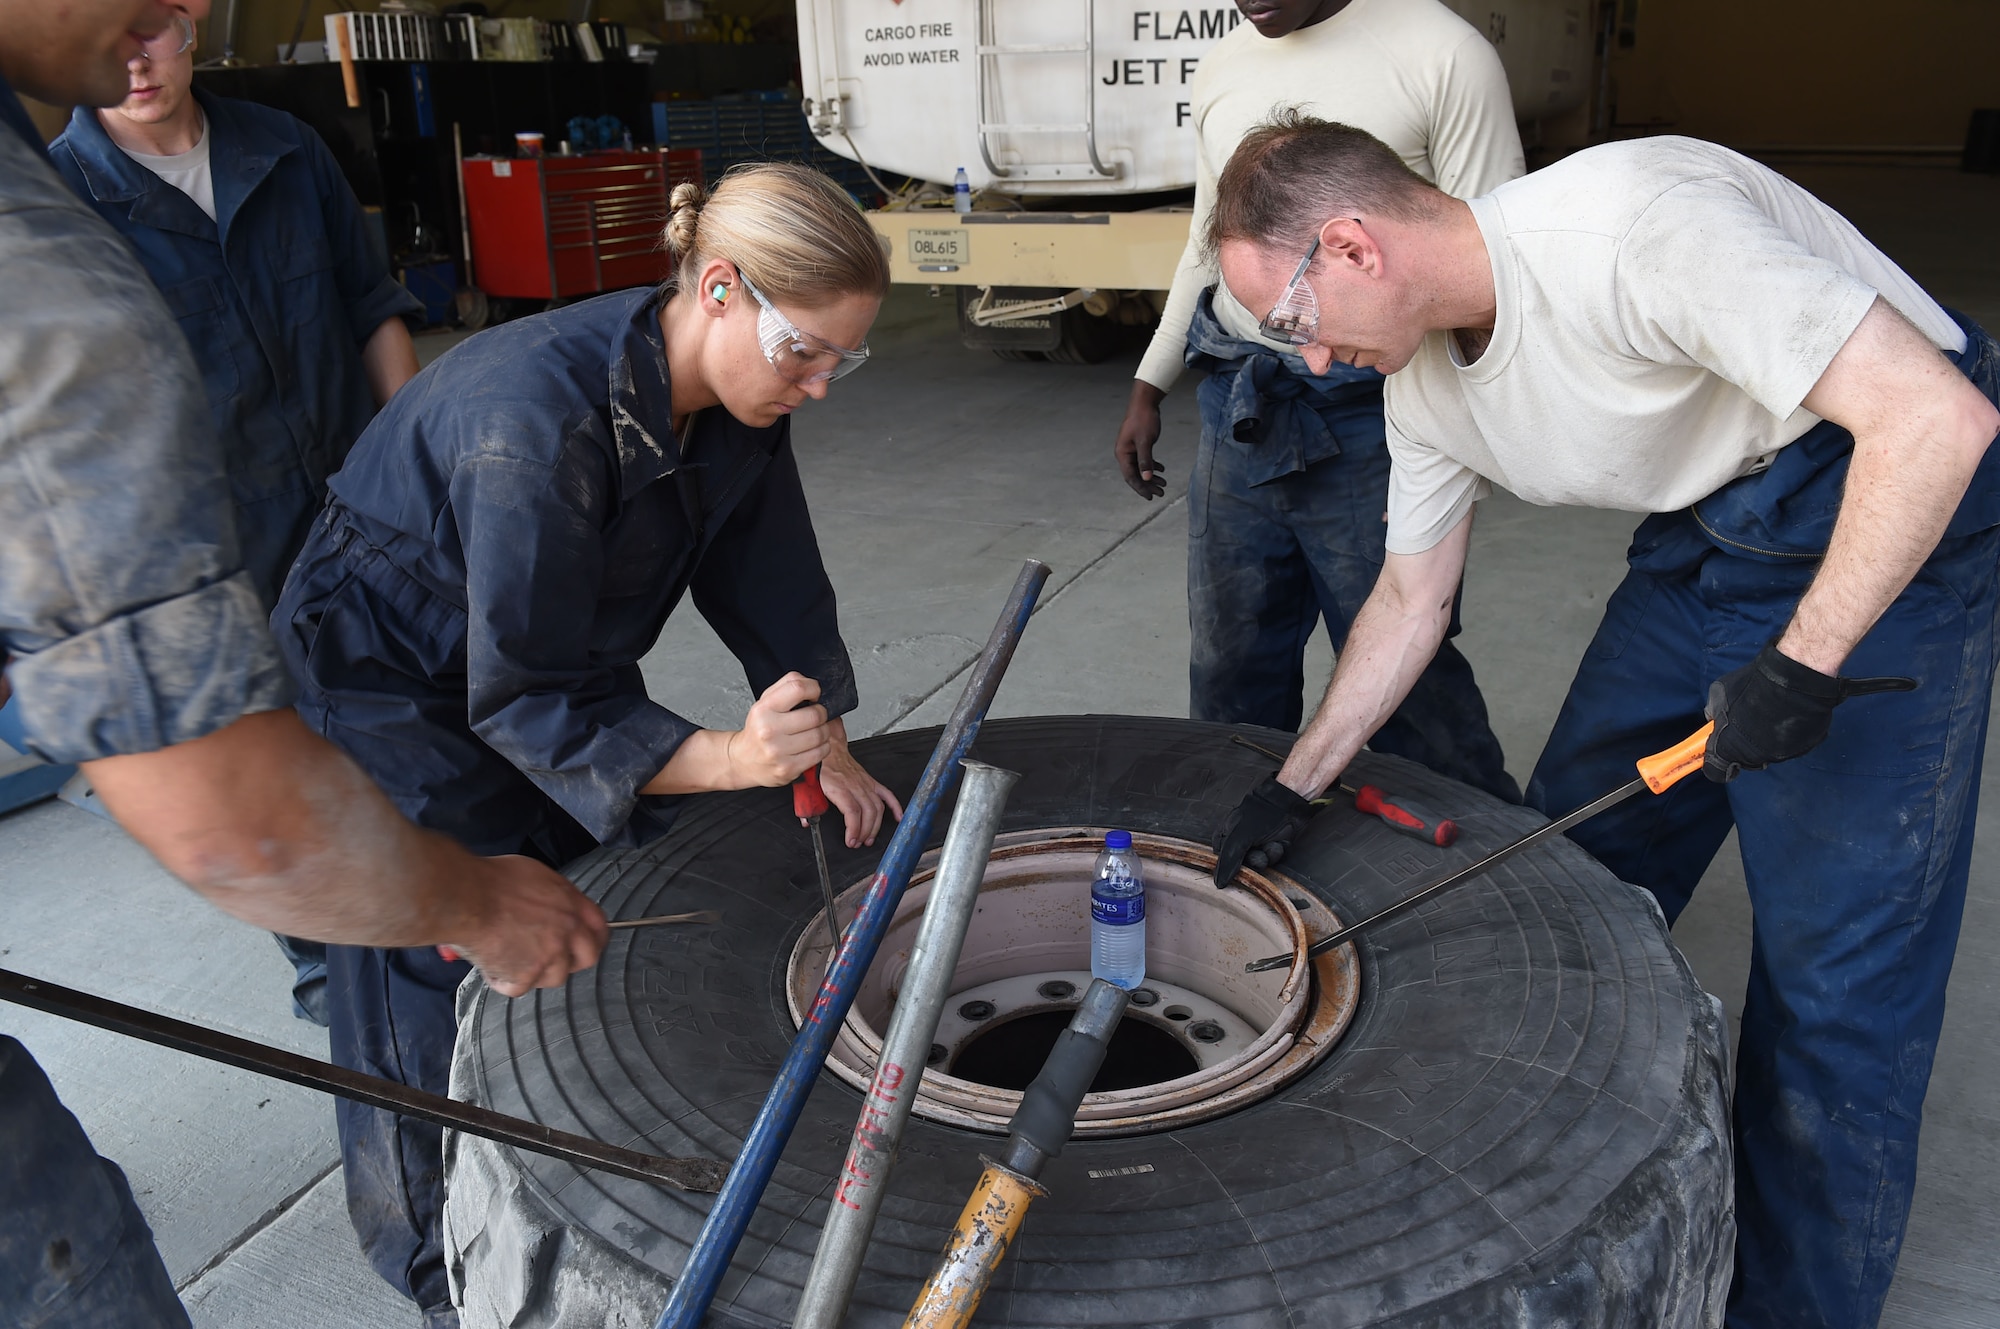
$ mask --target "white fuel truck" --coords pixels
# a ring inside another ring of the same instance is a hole
[[[891,244],[894,280],[956,288],[966,340],[1010,354],[1074,361],[1099,359],[1117,344],[1117,325],[1151,322],[1185,245],[1191,216],[1183,195],[1195,183],[1190,91],[1198,61],[1241,17],[1230,0],[1206,0],[1205,7],[1153,8],[1158,0],[797,0],[806,115],[814,133],[829,150],[864,163],[885,181],[908,177],[936,188],[904,191],[870,218]],[[1592,62],[1589,0],[1444,0],[1493,42],[1508,74],[1517,116],[1528,122],[1569,111],[1586,99]],[[968,214],[951,211],[951,185],[962,167],[980,205]]]

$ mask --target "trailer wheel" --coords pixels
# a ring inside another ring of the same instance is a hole
[[[1722,1031],[1717,1004],[1698,988],[1650,899],[1559,838],[1360,940],[1360,1004],[1334,1050],[1268,1098],[1221,1117],[1152,1134],[1076,1140],[1053,1164],[980,1322],[1024,1326],[1691,1326],[1720,1324],[1734,1238]],[[669,838],[640,851],[598,851],[570,872],[615,917],[719,906],[718,926],[617,933],[599,966],[558,989],[509,1002],[470,982],[462,993],[453,1095],[606,1140],[668,1153],[733,1158],[794,1033],[783,985],[790,954],[818,910],[811,848],[780,789],[695,799]],[[466,1329],[651,1326],[712,1202],[448,1134],[446,1243]],[[974,748],[979,758],[1021,772],[1004,828],[1113,827],[1199,842],[1272,764],[1215,725],[1161,719],[1074,717],[989,721]],[[1352,919],[1538,825],[1539,817],[1396,759],[1364,753],[1354,772],[1459,814],[1462,838],[1450,851],[1420,845],[1338,803],[1315,820],[1285,865],[1293,881]],[[821,1076],[706,1323],[774,1328],[791,1322],[860,1100],[832,1073]],[[996,1137],[926,1120],[912,1120],[846,1324],[899,1326]],[[936,739],[929,729],[858,743],[857,755],[892,788],[910,790]],[[848,852],[829,839],[836,882],[865,878],[879,852]]]
[[[1093,315],[1081,307],[1072,307],[1063,311],[1060,317],[1060,339],[1056,347],[1046,353],[1046,358],[1053,363],[1083,365],[1100,363],[1118,353],[1128,339],[1127,329],[1112,318]]]

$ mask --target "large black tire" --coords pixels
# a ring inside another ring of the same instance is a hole
[[[1337,1050],[1271,1099],[1230,1116],[1162,1135],[1074,1142],[1041,1178],[1047,1186],[985,1304],[980,1322],[1018,1326],[1690,1326],[1719,1324],[1733,1237],[1722,1030],[1716,1003],[1698,988],[1651,901],[1561,838],[1362,938],[1360,1009]],[[560,989],[509,1002],[467,985],[453,1082],[456,1095],[602,1139],[668,1153],[733,1158],[793,1034],[781,985],[787,954],[818,902],[810,848],[782,790],[698,799],[668,839],[644,851],[592,854],[572,874],[616,918],[720,905],[719,927],[620,933],[597,968]],[[457,1137],[448,1150],[447,1237],[467,1329],[651,1326],[710,1202]],[[1213,725],[1158,719],[1082,717],[989,722],[974,749],[982,759],[1022,772],[1004,827],[1107,825],[1201,840],[1272,764]],[[1452,850],[1430,850],[1337,802],[1303,836],[1284,869],[1352,919],[1391,901],[1443,867],[1466,863],[1542,820],[1399,760],[1364,754],[1354,772],[1459,814],[1463,837]],[[853,1090],[823,1074],[717,1300],[709,1324],[778,1327],[792,1316],[859,1102]],[[849,1315],[851,1326],[899,1326],[995,1139],[913,1120]],[[935,739],[926,730],[856,745],[865,764],[894,788],[911,789]],[[847,852],[829,836],[837,882],[864,877],[875,855]]]

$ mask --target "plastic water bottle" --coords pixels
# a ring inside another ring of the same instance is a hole
[[[958,214],[968,214],[971,210],[971,194],[966,170],[961,166],[956,169],[953,188],[953,211]]]
[[[1140,859],[1131,847],[1131,834],[1126,831],[1112,831],[1106,834],[1105,848],[1097,860],[1091,894],[1091,963],[1092,975],[1129,990],[1139,986],[1145,977],[1145,892]]]

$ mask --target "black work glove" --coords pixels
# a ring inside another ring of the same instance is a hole
[[[1726,783],[1745,770],[1756,770],[1807,754],[1828,735],[1833,709],[1848,697],[1882,692],[1915,690],[1916,680],[1905,677],[1845,678],[1825,675],[1780,653],[1775,640],[1766,644],[1752,662],[1711,684],[1706,715],[1716,724],[1706,748],[1703,770],[1709,780]]]
[[[1215,842],[1218,858],[1213,880],[1218,887],[1228,887],[1247,860],[1256,869],[1275,865],[1282,860],[1291,840],[1307,825],[1316,810],[1314,804],[1270,776],[1250,791],[1225,820]]]

